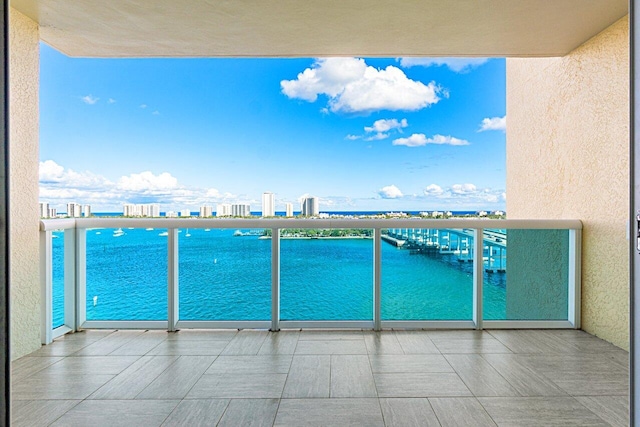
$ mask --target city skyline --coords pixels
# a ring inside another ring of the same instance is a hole
[[[276,210],[285,210],[287,202],[298,207],[304,198],[313,194],[325,211],[505,210],[505,59],[328,58],[260,59],[70,59],[43,44],[41,56],[41,101],[40,200],[59,206],[76,200],[93,206],[94,212],[117,212],[124,203],[161,203],[168,211],[219,203],[246,203],[259,207],[265,187],[274,192]]]

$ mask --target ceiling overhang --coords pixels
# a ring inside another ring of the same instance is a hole
[[[627,14],[627,0],[307,0],[13,0],[11,6],[39,23],[41,40],[68,55],[84,57],[205,57],[248,56],[389,56],[563,56]]]

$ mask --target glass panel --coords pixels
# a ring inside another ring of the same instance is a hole
[[[485,230],[484,241],[484,269],[483,308],[484,320],[568,320],[568,302],[569,230],[539,230],[535,229],[519,230]]]
[[[145,229],[119,228],[117,229],[95,229],[87,230],[86,236],[87,242],[86,267],[87,287],[87,320],[167,320],[167,229]]]
[[[372,229],[287,229],[281,231],[281,293],[281,320],[373,320],[373,260]]]
[[[412,229],[389,229],[383,231],[382,241],[381,314],[382,320],[472,320],[473,286],[473,230],[463,229],[448,230]]]
[[[179,234],[179,282],[180,320],[229,320],[271,320],[271,241],[263,230],[191,229]]]
[[[52,326],[53,329],[64,325],[64,239],[65,234],[64,230],[54,230],[52,233],[52,275]]]

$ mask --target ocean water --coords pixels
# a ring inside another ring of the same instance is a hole
[[[271,240],[254,236],[234,237],[235,229],[189,229],[179,233],[179,316],[181,320],[269,320],[271,308]],[[373,313],[373,241],[369,239],[282,239],[280,261],[281,287],[280,305],[281,320],[372,320]],[[87,229],[87,320],[167,320],[167,238],[164,229],[125,229],[120,233],[113,229]],[[472,263],[460,262],[455,255],[414,255],[382,241],[382,320],[470,320],[472,316]],[[64,299],[63,232],[57,231],[53,240],[53,274],[54,327],[64,323]],[[484,303],[486,319],[502,319],[505,315],[505,273],[484,274]]]

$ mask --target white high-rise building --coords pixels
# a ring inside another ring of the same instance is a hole
[[[49,208],[48,213],[48,217],[51,218],[56,218],[57,216],[57,209],[55,208]]]
[[[82,215],[82,206],[79,204],[71,202],[73,203],[67,203],[67,216],[75,218],[76,217],[81,217]]]
[[[216,207],[216,216],[218,217],[231,216],[232,214],[231,208],[231,204],[223,203],[219,203]]]
[[[123,215],[130,217],[160,217],[160,208],[159,204],[123,204]]]
[[[45,202],[41,202],[40,204],[39,202],[39,207],[40,217],[43,218],[49,218],[49,204]]]
[[[91,206],[89,205],[84,205],[82,209],[82,216],[85,217],[90,217],[91,215]]]
[[[199,217],[204,218],[213,216],[213,207],[211,206],[204,205],[200,207],[199,213]]]
[[[251,216],[250,208],[250,204],[232,204],[231,207],[231,215],[235,217],[246,217]]]
[[[303,199],[301,207],[301,214],[304,216],[319,216],[319,206],[317,197],[307,197]]]
[[[177,218],[178,216],[177,212],[173,211],[168,211],[165,213],[165,217],[168,218]]]
[[[285,205],[285,213],[286,217],[293,217],[293,204],[288,202]]]
[[[184,209],[180,211],[180,217],[190,217],[191,215],[191,211],[188,209]]]
[[[275,216],[275,195],[270,192],[264,192],[262,196],[262,217],[271,217]]]

